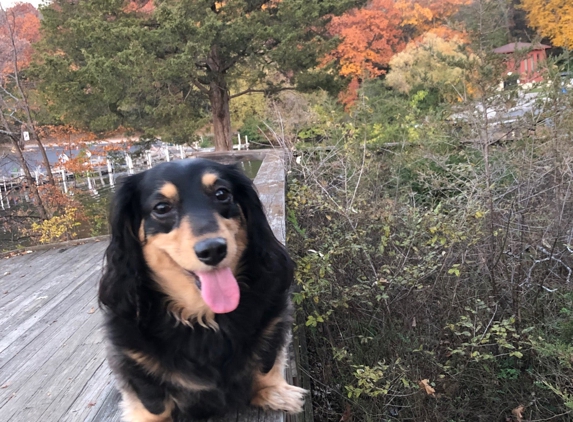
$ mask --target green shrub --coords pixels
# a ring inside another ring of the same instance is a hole
[[[568,420],[573,410],[573,345],[571,270],[573,263],[573,194],[571,109],[555,105],[553,125],[510,142],[489,146],[452,137],[445,126],[416,114],[412,128],[423,136],[407,147],[386,148],[382,154],[370,140],[373,122],[356,113],[355,119],[335,128],[325,128],[325,142],[332,147],[302,155],[290,174],[288,195],[288,244],[299,265],[295,277],[299,289],[294,297],[301,313],[299,330],[303,330],[308,340],[309,371],[313,385],[314,414],[316,422],[339,420],[350,413],[358,421],[481,421],[514,420],[518,408],[524,420]]]

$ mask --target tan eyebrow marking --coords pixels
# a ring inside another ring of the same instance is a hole
[[[211,187],[214,185],[218,178],[218,175],[213,173],[207,173],[202,176],[202,184],[206,187]]]
[[[173,183],[169,182],[166,182],[161,188],[158,192],[168,199],[177,200],[179,196],[178,191],[176,187]]]

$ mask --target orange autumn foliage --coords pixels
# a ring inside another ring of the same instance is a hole
[[[82,209],[82,204],[72,196],[65,194],[59,186],[47,184],[39,186],[39,192],[42,198],[43,203],[49,216],[57,215],[62,212],[68,207],[73,207],[79,210]]]
[[[408,37],[418,37],[430,30],[442,38],[449,39],[455,36],[460,38],[460,33],[447,28],[444,24],[448,18],[457,12],[462,5],[468,4],[471,0],[372,0],[363,9],[353,9],[341,16],[332,19],[329,29],[331,34],[340,37],[341,43],[325,57],[324,63],[338,62],[339,72],[344,77],[372,78],[384,75],[388,63],[392,56],[404,48]]]
[[[400,28],[401,16],[400,11],[394,7],[394,0],[373,0],[365,7],[361,9],[353,9],[339,17],[334,17],[329,26],[330,33],[340,37],[341,41],[337,48],[326,56],[324,62],[327,63],[335,61],[339,63],[340,75],[345,76],[362,78],[380,76],[386,72],[385,68],[391,57],[403,48],[402,32]]]
[[[18,68],[22,69],[28,66],[30,62],[32,53],[32,43],[37,42],[40,38],[40,21],[38,12],[30,3],[20,3],[0,13],[0,74],[6,75],[14,72],[14,54],[13,44],[15,44],[18,61]],[[12,32],[13,40],[10,32]]]
[[[425,38],[427,34],[433,34],[442,39],[448,41],[457,40],[462,43],[466,43],[469,42],[469,37],[467,32],[459,30],[456,30],[446,26],[439,26],[434,28],[433,28],[417,37],[414,41],[419,42]]]
[[[360,87],[360,83],[358,78],[354,77],[351,81],[345,90],[341,91],[338,97],[338,101],[346,108],[344,109],[348,111],[353,104],[355,103],[358,98],[358,91]]]
[[[44,125],[36,129],[42,138],[45,138],[49,141],[58,141],[55,143],[67,143],[72,142],[77,143],[94,142],[97,138],[96,134],[92,132],[88,132],[70,125]]]
[[[447,41],[455,39],[466,42],[467,34],[449,28],[445,25],[447,18],[458,12],[461,6],[469,4],[472,0],[372,0],[363,9],[352,9],[342,16],[333,18],[329,28],[331,34],[339,37],[341,41],[337,48],[325,56],[323,64],[335,62],[338,66],[340,75],[351,78],[351,82],[347,89],[339,95],[339,101],[348,108],[356,99],[360,79],[375,78],[385,74],[391,58],[405,48],[407,41],[420,40],[428,31]]]
[[[153,0],[130,0],[125,8],[125,12],[139,12],[144,14],[148,14],[152,13],[155,9],[154,2]]]
[[[90,162],[90,156],[89,158],[84,149],[78,155],[65,161],[61,159],[58,162],[58,166],[65,168],[68,172],[81,174],[84,172],[93,170],[93,166]]]
[[[461,6],[471,3],[471,0],[395,0],[395,8],[401,12],[401,26],[410,26],[414,28],[417,34],[421,34],[426,32],[431,29],[444,24],[447,18],[457,13]]]

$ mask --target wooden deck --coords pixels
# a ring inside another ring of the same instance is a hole
[[[102,315],[97,304],[96,291],[103,264],[103,254],[107,241],[91,241],[84,244],[58,247],[48,250],[39,250],[26,254],[0,260],[0,422],[88,422],[111,422],[120,420],[118,408],[119,396],[110,370],[106,362],[102,326]],[[254,409],[245,414],[228,416],[221,421],[249,422],[282,422],[289,419],[281,413],[267,413]],[[271,214],[284,212],[284,200],[266,190],[258,182],[261,197]],[[271,218],[277,236],[284,242],[284,213],[282,219],[275,215]],[[284,183],[279,181],[279,189],[284,195]],[[277,202],[282,200],[282,211]]]

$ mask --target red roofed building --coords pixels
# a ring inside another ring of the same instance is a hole
[[[492,51],[495,53],[508,55],[507,66],[507,72],[516,73],[519,75],[519,83],[522,84],[534,82],[539,82],[543,80],[542,76],[539,71],[539,64],[546,59],[546,51],[550,46],[542,44],[535,44],[520,42],[515,42],[497,48]],[[516,55],[520,57],[520,61],[516,64]]]

